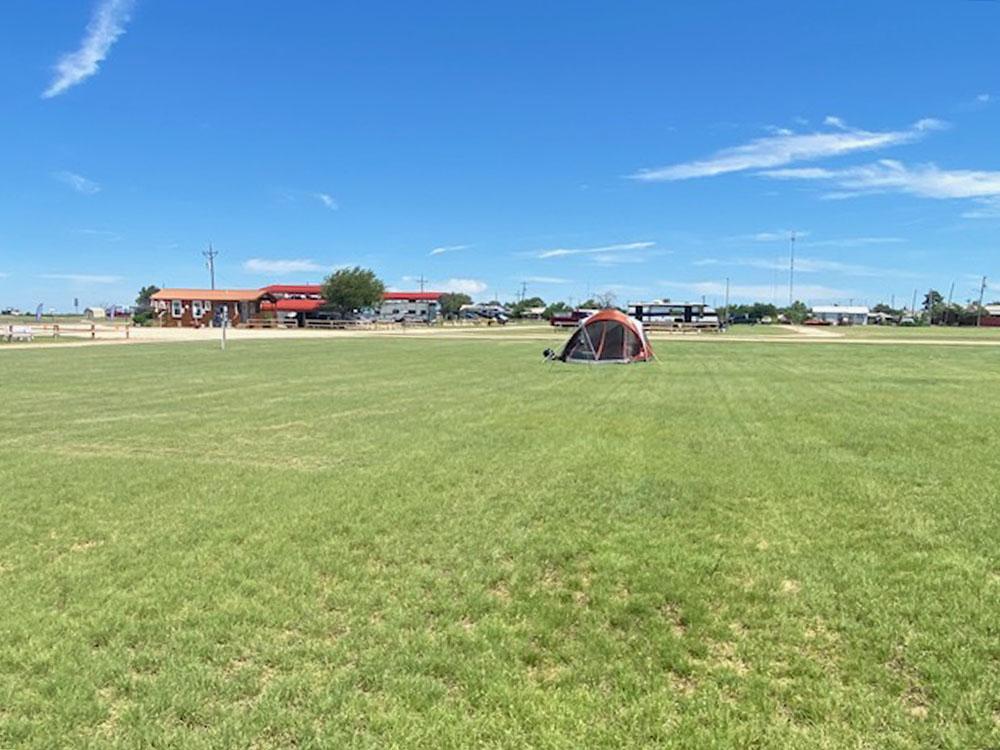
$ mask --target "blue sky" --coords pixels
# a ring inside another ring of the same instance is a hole
[[[796,230],[796,296],[810,302],[909,301],[914,290],[955,288],[955,299],[975,297],[981,273],[993,278],[987,297],[1000,297],[1000,83],[996,61],[1000,40],[1000,3],[985,1],[781,2],[367,3],[125,0],[9,0],[0,34],[0,143],[0,306],[47,307],[130,302],[141,285],[207,286],[202,251],[211,241],[219,252],[217,276],[220,288],[318,280],[334,266],[370,265],[394,288],[412,287],[420,274],[434,287],[509,299],[526,283],[529,296],[576,300],[611,289],[622,303],[644,297],[721,299],[727,276],[736,300],[788,301],[788,233]]]

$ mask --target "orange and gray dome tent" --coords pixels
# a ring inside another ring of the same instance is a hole
[[[605,363],[619,363],[623,364],[651,360],[653,353],[641,322],[613,309],[604,309],[584,319],[575,330],[560,353],[554,358],[567,362],[600,364]]]

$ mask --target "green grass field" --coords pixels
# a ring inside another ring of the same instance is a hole
[[[594,368],[542,364],[539,342],[391,339],[234,342],[225,353],[202,343],[3,351],[0,355],[0,600],[0,747],[61,748],[103,747],[996,748],[1000,745],[1000,374],[995,348],[658,343],[659,364]]]

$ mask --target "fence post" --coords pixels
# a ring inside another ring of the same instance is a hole
[[[93,322],[90,327],[91,337],[92,340],[96,338],[96,326]]]
[[[58,339],[59,335],[59,325],[60,324],[56,323],[53,326],[53,337],[54,339]]]
[[[130,324],[126,322],[125,327],[125,337],[127,341],[130,337]]]

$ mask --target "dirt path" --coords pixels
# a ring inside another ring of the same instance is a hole
[[[226,340],[233,342],[253,340],[285,340],[365,338],[384,338],[524,342],[559,342],[567,339],[568,331],[537,326],[531,330],[485,331],[481,328],[425,328],[343,331],[304,329],[229,329]],[[656,332],[650,336],[655,345],[661,346],[680,341],[698,342],[708,344],[736,344],[740,343],[882,345],[1000,347],[1000,338],[982,339],[967,339],[890,337],[864,338],[848,337],[839,332],[813,327],[796,326],[780,329],[784,332],[763,335],[745,334],[675,334]],[[191,342],[218,343],[221,331],[216,329],[165,328],[131,328],[127,340],[123,329],[97,328],[97,339],[65,340],[59,343],[37,340],[29,344],[0,344],[0,351],[28,351],[46,348],[73,348],[114,345]]]

